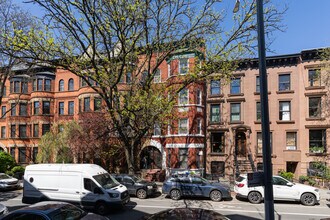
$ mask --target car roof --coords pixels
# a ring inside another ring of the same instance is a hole
[[[24,207],[16,211],[30,211],[47,214],[51,213],[61,208],[68,206],[74,206],[68,203],[63,202],[47,201],[43,201],[45,202],[40,202],[35,204]]]

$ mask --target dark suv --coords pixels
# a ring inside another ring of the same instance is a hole
[[[179,200],[182,196],[193,197],[205,197],[209,198],[214,201],[220,201],[223,199],[227,199],[231,198],[230,188],[226,185],[219,182],[210,182],[202,177],[194,176],[186,176],[178,177],[174,176],[167,179],[163,184],[162,193],[169,195],[173,200]]]
[[[141,199],[144,199],[157,193],[158,191],[157,183],[144,180],[133,175],[125,174],[112,174],[113,177],[119,182],[127,187],[129,194],[137,197]]]

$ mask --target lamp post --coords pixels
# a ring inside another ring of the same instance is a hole
[[[263,159],[264,181],[264,195],[265,217],[266,220],[274,220],[274,205],[273,194],[272,171],[271,151],[270,144],[270,134],[269,117],[268,94],[267,78],[266,65],[266,55],[264,27],[264,19],[263,4],[263,0],[256,0],[257,8],[257,19],[258,41],[258,47],[260,86],[261,117],[262,135],[262,145]],[[239,9],[239,0],[236,0],[236,3],[233,12],[236,13]]]

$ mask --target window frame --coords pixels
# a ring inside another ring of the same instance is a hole
[[[42,101],[42,115],[50,115],[50,101]]]
[[[261,113],[261,102],[259,101],[257,102],[256,103],[256,121],[260,122],[261,120],[261,116],[262,118]],[[259,109],[258,107],[259,105]]]
[[[241,120],[241,103],[230,103],[230,122],[240,122]],[[237,112],[235,111],[233,111],[235,106],[238,106],[239,107]],[[237,117],[238,115],[238,120],[234,120],[235,115]]]
[[[308,100],[308,117],[311,118],[321,118],[322,112],[322,97],[318,97],[314,96],[316,97],[309,97]],[[311,106],[311,101],[314,100],[315,100],[318,99],[317,106]],[[316,115],[313,115],[315,114],[316,112]],[[314,114],[313,113],[314,111]]]
[[[183,88],[179,93],[178,98],[178,105],[188,105],[189,103],[189,90],[187,88]]]
[[[74,115],[74,101],[68,101],[68,115]]]
[[[188,118],[182,118],[178,120],[178,134],[183,135],[185,135],[189,133],[189,123]]]
[[[179,58],[179,75],[187,75],[189,71],[189,58]],[[183,62],[184,61],[186,62]]]
[[[210,104],[210,123],[220,123],[221,121],[221,104]],[[218,112],[212,110],[216,109],[218,108]],[[218,118],[218,120],[213,120],[213,118]]]
[[[71,77],[68,81],[68,91],[74,91],[74,79],[72,78]]]
[[[321,72],[321,70],[319,69],[309,69],[308,72],[308,86],[313,87],[318,87],[322,85]]]
[[[225,153],[225,132],[211,132],[210,142],[211,146],[211,153]],[[219,150],[215,150],[215,148],[217,149]],[[215,138],[218,137],[217,139]]]
[[[210,85],[210,95],[220,95],[221,93],[221,84],[220,80],[211,80]]]
[[[64,102],[59,102],[58,105],[59,110],[58,108],[58,114],[60,115],[64,115]]]
[[[282,121],[291,121],[291,101],[279,101],[279,120]],[[288,110],[285,110],[283,104],[288,104]],[[288,119],[284,119],[287,118],[284,116],[287,116],[288,114]]]
[[[59,81],[59,87],[58,91],[61,92],[65,90],[64,84],[64,80],[62,79],[60,80]]]
[[[287,74],[280,74],[278,77],[278,91],[290,91],[291,89],[291,74],[289,73],[285,73]],[[287,81],[285,81],[285,77],[288,77]],[[284,77],[284,82],[283,80]]]
[[[293,132],[290,131],[286,132],[286,150],[297,150],[297,132]],[[287,135],[292,134],[293,134],[293,137],[294,145],[290,144],[292,145],[288,144],[292,142],[292,139],[290,142],[290,137]]]
[[[235,78],[232,78],[230,82],[230,94],[233,95],[237,94],[241,94],[241,78],[239,77]]]

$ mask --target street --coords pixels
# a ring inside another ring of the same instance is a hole
[[[111,220],[136,220],[147,214],[152,214],[167,209],[179,207],[186,207],[210,209],[225,215],[231,219],[248,219],[252,220],[257,219],[264,219],[264,205],[263,203],[255,205],[243,200],[238,200],[236,197],[229,201],[214,202],[206,199],[184,199],[177,201],[166,198],[163,194],[156,197],[143,200],[133,197],[131,197],[131,201],[123,210],[115,211],[111,211],[109,215],[108,215]],[[275,202],[275,219],[282,220],[288,219],[293,220],[295,219],[300,220],[318,220],[324,218],[330,217],[330,202],[323,198],[320,202],[320,204],[312,207],[304,206],[299,203],[293,202]],[[0,192],[0,202],[8,207],[10,211],[20,208],[26,205],[21,202],[22,194],[22,190]]]

